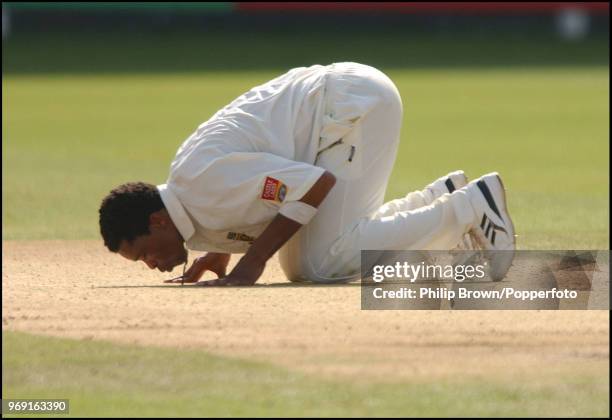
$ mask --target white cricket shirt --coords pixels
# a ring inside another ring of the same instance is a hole
[[[252,242],[274,218],[283,202],[298,201],[308,191],[323,173],[324,169],[313,165],[321,142],[319,137],[324,103],[325,82],[330,66],[315,65],[307,68],[295,68],[283,75],[247,92],[219,111],[199,127],[181,146],[172,164],[166,184],[158,186],[162,199],[173,221],[190,249],[205,251],[236,253],[246,252]]]

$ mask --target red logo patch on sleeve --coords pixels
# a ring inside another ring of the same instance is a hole
[[[261,198],[265,200],[276,201],[281,202],[284,200],[286,192],[286,186],[278,180],[270,177],[266,177],[263,187]]]

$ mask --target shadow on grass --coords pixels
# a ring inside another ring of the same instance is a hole
[[[205,287],[192,284],[188,284],[182,285],[178,284],[172,285],[167,284],[159,285],[125,285],[103,286],[94,286],[93,289],[117,289],[150,288],[186,288],[207,289],[211,288],[220,289],[257,289],[280,288],[325,288],[362,287],[375,287],[380,284],[371,282],[365,283],[361,281],[353,281],[351,282],[321,283],[305,282],[292,282],[267,284],[263,283],[250,286],[209,286]],[[510,283],[508,279],[500,281],[465,280],[461,282],[462,285],[479,284],[479,285],[488,284],[499,284]],[[434,280],[420,281],[412,286],[438,286],[442,284],[451,285],[451,281],[442,282]],[[406,285],[406,282],[398,281],[394,282],[386,281],[386,285],[394,284],[399,285]]]
[[[289,288],[312,288],[347,287],[359,287],[362,285],[356,282],[348,283],[331,283],[327,284],[319,283],[296,283],[289,282],[285,283],[261,284],[256,284],[252,286],[210,286],[204,287],[191,284],[179,285],[127,285],[105,286],[94,286],[93,289],[116,289],[161,288],[166,288],[170,289],[183,288],[208,289],[212,288],[217,289],[244,289]]]

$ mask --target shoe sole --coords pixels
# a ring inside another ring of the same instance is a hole
[[[515,249],[516,247],[516,232],[513,221],[512,220],[506,204],[507,203],[506,192],[503,182],[499,174],[495,174],[501,186],[503,198],[503,210],[507,217],[509,223],[512,230],[512,243],[514,247]]]
[[[494,174],[501,187],[502,198],[500,219],[511,229],[508,233],[511,237],[512,249],[508,250],[493,250],[485,251],[485,253],[493,252],[493,257],[490,258],[491,262],[490,272],[490,276],[493,281],[501,281],[506,275],[512,263],[516,246],[515,228],[507,208],[507,202],[505,188],[502,180],[498,173],[491,173]],[[493,269],[493,266],[501,266],[505,269],[498,271]],[[494,199],[492,194],[491,194],[494,205],[497,207],[499,203]],[[481,241],[481,246],[485,247],[478,235],[473,235]],[[490,189],[485,180],[484,184]],[[505,214],[506,218],[502,217],[501,214]],[[493,262],[494,258],[497,262]],[[485,195],[485,200],[488,202]]]

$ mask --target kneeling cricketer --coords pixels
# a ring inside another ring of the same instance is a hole
[[[515,246],[515,230],[507,208],[504,187],[498,173],[490,173],[469,183],[463,171],[454,171],[403,197],[384,203],[384,193],[396,158],[402,119],[402,102],[396,86],[386,75],[373,67],[356,63],[335,63],[294,69],[245,93],[217,112],[184,141],[171,164],[166,184],[154,185],[142,182],[130,182],[113,189],[103,200],[99,210],[100,229],[106,248],[130,260],[143,262],[150,268],[166,272],[184,264],[184,274],[170,283],[195,283],[202,286],[253,285],[263,273],[267,261],[278,251],[282,269],[289,280],[324,283],[351,281],[360,277],[360,250],[449,250],[464,244],[486,250],[504,250],[509,252],[492,254],[491,267],[500,279],[510,267]],[[187,249],[207,252],[185,270],[188,259]],[[231,253],[244,254],[228,274],[227,269]],[[199,282],[205,271],[215,272],[219,279]]]

